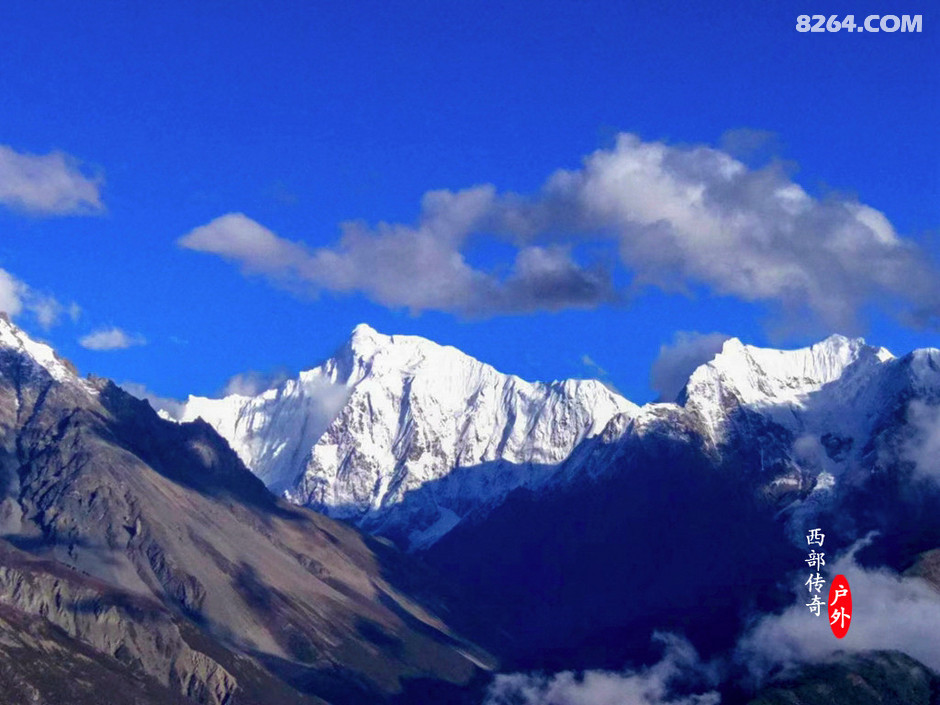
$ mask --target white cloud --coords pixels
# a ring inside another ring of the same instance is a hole
[[[17,279],[6,270],[0,269],[0,311],[7,313],[9,316],[14,317],[20,314],[23,309],[23,298],[28,288],[25,284]]]
[[[103,211],[104,207],[101,197],[102,178],[90,178],[83,174],[79,162],[73,157],[61,152],[39,155],[18,152],[8,146],[0,145],[0,204],[37,215],[60,215],[91,214]]]
[[[107,351],[127,348],[146,344],[146,339],[141,336],[129,334],[116,326],[95,331],[80,338],[79,343],[88,350]]]
[[[190,249],[218,254],[228,259],[239,262],[250,272],[276,274],[289,271],[300,260],[304,260],[308,255],[305,247],[284,240],[242,213],[231,213],[215,219],[207,225],[196,228],[179,240],[179,244]]]
[[[848,579],[853,603],[851,623],[847,635],[838,641],[831,633],[826,615],[814,616],[805,605],[810,600],[806,587],[797,586],[798,601],[781,614],[763,617],[739,642],[736,659],[746,666],[758,681],[765,677],[773,668],[825,660],[839,651],[858,652],[873,650],[897,650],[906,653],[936,671],[940,670],[940,642],[936,637],[936,625],[940,623],[940,594],[926,582],[918,578],[900,576],[886,569],[864,569],[855,562],[854,555],[870,538],[859,542],[846,555],[826,566],[829,579],[841,573]],[[826,599],[829,583],[824,586],[822,600]]]
[[[692,331],[677,331],[671,343],[660,345],[659,353],[650,370],[651,386],[663,401],[674,401],[694,371],[699,366],[708,362],[722,349],[722,344],[731,337],[721,333],[709,333],[705,334]]]
[[[470,316],[594,306],[615,299],[607,273],[601,268],[583,268],[571,257],[570,248],[556,245],[520,247],[508,274],[502,277],[471,267],[460,251],[471,230],[491,208],[492,192],[488,187],[455,193],[441,192],[428,194],[424,199],[425,211],[418,226],[380,224],[373,230],[360,223],[344,223],[342,237],[335,247],[314,249],[282,238],[242,214],[228,214],[190,232],[178,241],[182,247],[212,253],[241,264],[247,274],[264,274],[290,287],[346,293],[359,291],[378,303],[393,308],[405,308],[415,313],[427,310],[439,310]]]
[[[68,306],[64,306],[56,298],[49,294],[37,291],[4,269],[0,269],[0,311],[7,313],[10,317],[14,318],[25,312],[32,314],[41,327],[47,330],[58,323],[63,313],[67,313],[74,322],[80,314],[80,308],[74,302]]]
[[[899,305],[909,317],[936,322],[940,307],[940,289],[935,272],[913,242],[900,238],[882,213],[852,199],[835,196],[822,200],[811,197],[776,164],[754,171],[722,151],[703,146],[687,148],[644,142],[632,135],[621,135],[614,150],[601,150],[588,157],[580,171],[560,171],[551,178],[535,210],[565,211],[575,214],[575,229],[609,232],[619,243],[622,262],[635,273],[635,282],[680,291],[703,283],[715,294],[773,303],[792,314],[810,314],[828,326],[853,328],[862,307],[884,297]]]
[[[569,671],[551,675],[511,674],[497,675],[489,690],[485,705],[713,705],[720,703],[720,697],[714,690],[698,694],[680,695],[673,693],[673,684],[680,676],[687,682],[694,676],[714,686],[715,677],[710,668],[702,666],[694,649],[687,641],[673,635],[657,634],[653,637],[665,645],[665,653],[661,661],[646,669],[625,672],[589,671],[579,674]]]
[[[360,292],[382,305],[419,311],[436,310],[476,315],[592,307],[622,299],[612,285],[609,266],[584,267],[571,254],[580,245],[605,241],[616,246],[621,266],[633,275],[633,289],[652,286],[671,291],[688,291],[704,285],[714,294],[771,304],[792,321],[822,323],[826,328],[854,329],[867,305],[880,307],[918,325],[936,325],[940,319],[940,276],[915,241],[900,237],[882,213],[854,199],[835,195],[822,199],[811,197],[776,164],[753,170],[723,151],[705,146],[672,146],[623,134],[614,148],[589,154],[580,169],[557,171],[534,197],[498,192],[491,184],[458,191],[428,191],[417,223],[343,224],[340,240],[330,247],[313,248],[282,238],[242,214],[228,214],[180,238],[180,246],[219,255],[241,264],[244,270],[316,291]],[[472,266],[464,256],[472,242],[496,237],[514,246],[515,258],[488,272]]]

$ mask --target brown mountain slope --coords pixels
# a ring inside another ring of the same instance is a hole
[[[82,381],[6,321],[0,322],[0,427],[0,535],[9,546],[0,551],[0,606],[30,625],[39,616],[99,655],[114,658],[131,672],[201,702],[305,702],[296,689],[337,703],[381,701],[399,693],[408,681],[466,684],[491,658],[450,629],[442,602],[406,593],[399,578],[422,568],[393,550],[319,514],[285,505],[271,496],[208,424],[177,425],[160,419],[149,406],[104,380]],[[291,687],[273,699],[274,689],[250,684],[272,680],[272,674]],[[267,699],[254,700],[250,692],[268,692]]]

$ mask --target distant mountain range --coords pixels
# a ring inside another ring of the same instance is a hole
[[[812,347],[790,351],[756,348],[731,338],[716,357],[694,371],[676,402],[636,405],[594,379],[534,384],[500,372],[456,350],[413,336],[387,336],[361,324],[330,360],[255,396],[232,395],[219,399],[189,397],[178,417],[187,422],[201,417],[225,437],[248,467],[276,494],[393,539],[409,550],[427,549],[462,522],[479,521],[518,489],[539,491],[582,483],[608,471],[616,453],[648,436],[686,436],[717,462],[734,446],[761,438],[761,489],[779,500],[812,498],[813,508],[829,496],[835,484],[866,464],[872,438],[909,397],[929,399],[940,392],[937,350],[920,350],[900,359],[859,339],[833,336]]]
[[[495,670],[543,672],[633,667],[659,658],[650,635],[669,631],[689,640],[708,666],[689,670],[678,685],[688,691],[699,676],[709,695],[681,702],[766,703],[938,702],[940,655],[923,636],[940,609],[940,350],[920,350],[902,357],[839,335],[802,350],[759,349],[730,339],[719,354],[693,372],[676,402],[637,406],[595,380],[529,384],[455,351],[416,337],[386,336],[360,325],[333,358],[256,396],[190,397],[175,421],[103,378],[80,378],[71,364],[0,316],[0,705],[51,702],[137,704],[469,703],[547,705],[532,687],[506,701],[485,690]],[[806,529],[823,527],[831,562],[857,576],[858,623],[839,644],[807,613],[793,584],[802,572]],[[902,596],[888,605],[878,591]]]
[[[805,349],[761,349],[730,338],[716,356],[693,372],[675,402],[637,405],[594,380],[571,380],[541,385],[504,374],[458,351],[416,337],[383,335],[359,325],[345,345],[323,364],[254,397],[189,398],[182,419],[204,418],[225,436],[250,468],[278,494],[393,540],[471,590],[506,640],[499,647],[508,666],[523,668],[617,668],[630,658],[650,658],[649,635],[658,628],[692,635],[707,654],[727,651],[758,615],[780,610],[794,599],[788,578],[803,565],[801,547],[807,527],[825,525],[833,552],[843,552],[871,532],[879,532],[858,555],[863,564],[907,571],[940,543],[940,496],[929,475],[940,476],[940,460],[913,452],[931,445],[919,423],[940,403],[940,350],[920,350],[901,357],[857,339],[834,336]]]

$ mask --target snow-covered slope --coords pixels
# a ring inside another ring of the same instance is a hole
[[[36,367],[44,369],[55,381],[62,382],[68,381],[75,383],[80,382],[74,368],[67,362],[58,357],[50,346],[33,340],[10,321],[5,313],[0,312],[0,350],[7,349],[19,354],[21,360],[31,360]]]
[[[435,541],[471,511],[500,500],[518,486],[535,486],[547,480],[582,440],[600,433],[615,414],[635,415],[638,407],[594,380],[571,380],[549,384],[533,383],[501,373],[455,349],[412,336],[386,336],[360,324],[344,347],[325,363],[255,397],[231,396],[221,399],[190,397],[180,420],[205,419],[227,438],[241,458],[275,491],[294,501],[407,539],[412,548]]]
[[[773,421],[789,428],[798,429],[801,417],[812,409],[818,411],[821,406],[838,406],[843,416],[848,399],[886,369],[884,363],[895,358],[888,350],[867,345],[863,340],[834,335],[810,347],[793,350],[768,349],[745,345],[736,338],[729,339],[715,358],[694,371],[680,397],[681,404],[702,417],[713,441],[718,440],[731,410],[742,407],[768,415]]]
[[[658,434],[697,439],[716,454],[748,435],[774,463],[784,486],[805,487],[808,481],[798,465],[812,460],[814,474],[825,473],[820,488],[835,480],[851,452],[858,455],[889,404],[902,397],[916,366],[924,389],[939,385],[925,350],[899,360],[883,348],[866,345],[864,340],[833,336],[813,346],[796,350],[763,349],[728,339],[720,353],[694,371],[677,402],[637,406],[594,380],[571,380],[542,385],[503,374],[457,350],[411,336],[385,336],[362,324],[335,356],[323,364],[254,397],[234,395],[219,399],[189,397],[181,420],[205,419],[227,438],[241,458],[274,491],[294,501],[355,522],[368,530],[392,536],[415,548],[428,546],[473,513],[478,519],[515,489],[563,485],[603,474],[625,442]]]

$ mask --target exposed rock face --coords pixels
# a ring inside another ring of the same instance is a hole
[[[402,690],[410,677],[464,684],[489,660],[489,656],[455,634],[435,612],[443,605],[397,588],[409,559],[339,523],[275,499],[207,423],[177,424],[163,420],[147,405],[104,380],[81,380],[45,346],[31,340],[6,320],[0,322],[0,605],[12,620],[36,625],[37,618],[64,631],[55,649],[82,643],[119,671],[137,674],[148,684],[199,703],[306,703],[320,696],[335,703],[380,701]],[[22,640],[15,648],[36,649],[35,643]]]
[[[111,590],[107,586],[47,562],[30,560],[12,548],[1,548],[4,564],[0,566],[0,603],[25,615],[44,619],[72,638],[91,647],[96,652],[116,658],[119,662],[149,675],[159,683],[197,702],[221,705],[231,702],[237,689],[237,681],[228,671],[206,654],[192,649],[186,641],[172,615],[159,604],[144,598],[136,598]]]

